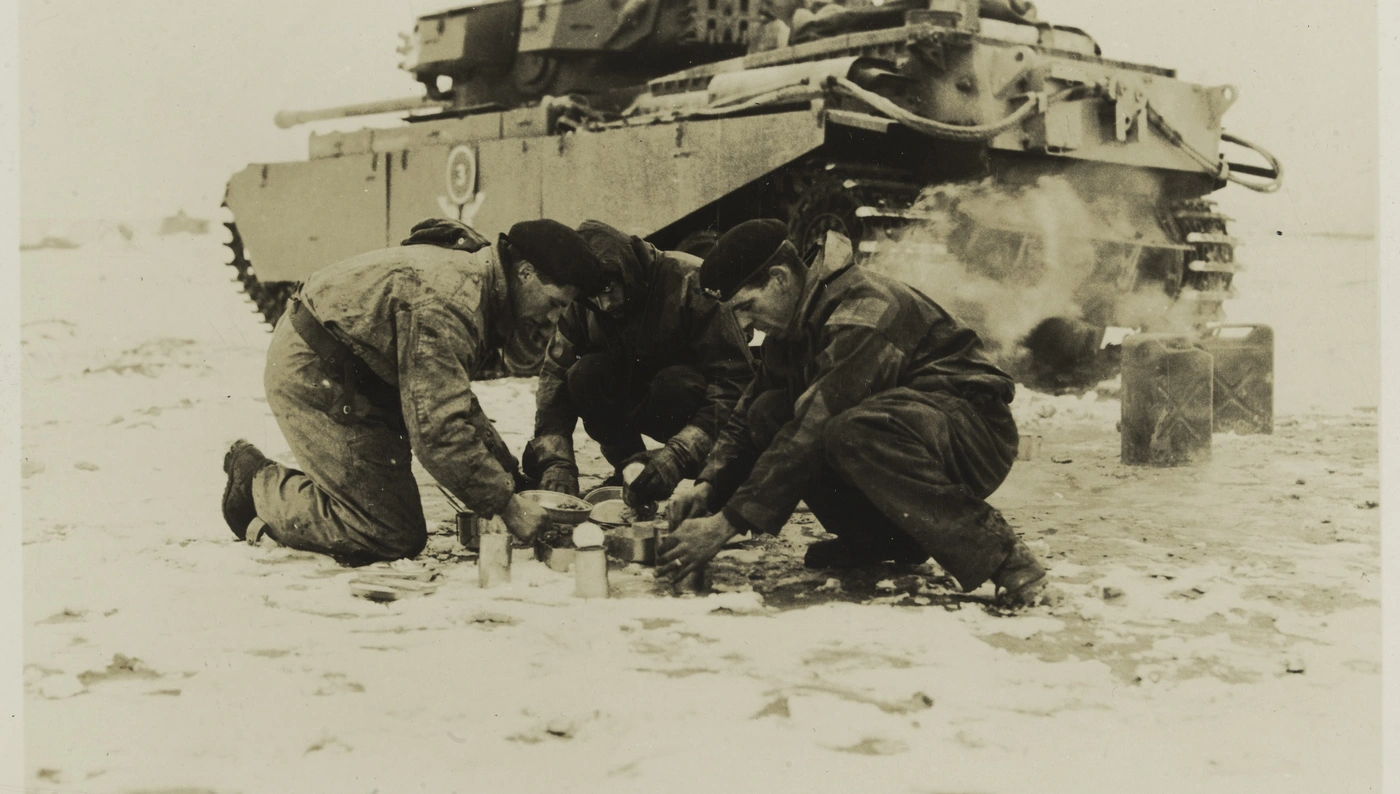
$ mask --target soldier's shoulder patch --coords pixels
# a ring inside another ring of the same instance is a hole
[[[826,324],[831,325],[861,326],[872,328],[879,328],[881,319],[888,308],[888,303],[876,297],[859,297],[842,302],[828,318]]]

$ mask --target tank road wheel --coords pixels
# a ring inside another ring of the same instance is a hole
[[[275,325],[285,309],[286,302],[296,291],[299,285],[297,282],[261,282],[254,273],[253,266],[246,256],[242,240],[235,222],[229,221],[224,224],[230,233],[230,239],[226,244],[230,251],[231,257],[229,264],[237,271],[237,281],[269,325]]]
[[[827,232],[834,231],[848,238],[857,251],[866,231],[864,223],[856,212],[865,204],[854,192],[839,184],[820,181],[798,199],[789,216],[789,236],[801,256],[805,257],[824,240]]]

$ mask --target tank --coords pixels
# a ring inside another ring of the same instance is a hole
[[[274,323],[295,286],[320,267],[403,239],[413,224],[427,217],[456,217],[492,237],[519,220],[547,217],[572,225],[593,217],[666,248],[704,254],[723,230],[752,217],[784,218],[799,250],[807,251],[831,230],[849,236],[866,266],[878,267],[923,288],[984,334],[993,352],[1023,383],[1055,391],[1081,389],[1115,371],[1117,347],[1103,344],[1108,327],[1177,332],[1221,323],[1237,267],[1227,219],[1207,197],[1232,182],[1267,193],[1279,187],[1282,168],[1265,150],[1222,130],[1223,117],[1237,97],[1232,86],[1203,86],[1179,80],[1172,69],[1107,58],[1085,31],[1045,22],[1024,0],[849,0],[845,5],[808,0],[491,0],[420,17],[401,45],[402,67],[423,89],[414,96],[320,110],[279,112],[274,121],[284,127],[323,119],[393,114],[377,127],[310,135],[307,160],[252,165],[232,177],[226,189],[231,265],[264,318]],[[528,355],[502,369],[528,375],[539,363]]]

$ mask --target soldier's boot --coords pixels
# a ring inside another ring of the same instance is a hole
[[[845,535],[829,540],[818,541],[809,546],[804,556],[804,566],[808,568],[840,569],[861,567],[889,561],[902,564],[917,565],[927,560],[929,555],[917,541],[907,535],[899,538],[881,539]]]
[[[231,531],[240,540],[245,539],[249,524],[257,517],[252,491],[252,482],[256,473],[273,462],[253,445],[245,440],[240,439],[232,444],[224,457],[223,469],[227,476],[227,480],[221,503],[223,515]]]
[[[991,579],[997,590],[996,599],[998,605],[1008,609],[1014,609],[1033,606],[1043,601],[1048,585],[1047,573],[1037,556],[1018,538],[1013,549]]]

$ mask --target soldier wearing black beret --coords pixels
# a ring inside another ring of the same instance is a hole
[[[701,287],[731,310],[742,329],[765,332],[758,372],[734,410],[694,487],[672,498],[667,515],[675,530],[658,554],[658,575],[680,578],[711,559],[730,537],[743,531],[778,533],[801,499],[835,538],[810,545],[804,562],[810,567],[847,567],[892,560],[916,564],[931,556],[969,591],[991,579],[1003,604],[1016,607],[1038,601],[1045,587],[1045,569],[994,508],[984,501],[1005,479],[1017,454],[1018,434],[1009,406],[1014,394],[1014,381],[985,358],[978,336],[913,287],[855,265],[849,240],[830,232],[809,268],[788,239],[786,225],[774,220],[750,220],[722,235],[700,270]]]
[[[573,443],[574,429],[579,420],[614,469],[613,480],[625,486],[624,498],[635,507],[667,498],[683,478],[693,478],[703,465],[710,449],[752,374],[746,343],[729,313],[699,290],[699,259],[683,252],[659,250],[645,241],[596,220],[586,220],[577,231],[601,263],[608,284],[591,297],[578,298],[560,318],[544,359],[537,392],[536,431],[522,458],[522,469],[547,489],[577,494],[579,486]],[[620,472],[632,463],[641,464],[639,475],[624,483]],[[662,442],[661,448],[646,450],[643,435]]]
[[[266,400],[298,465],[296,469],[276,463],[247,441],[237,441],[224,456],[225,487],[220,506],[234,536],[255,541],[262,532],[287,547],[326,554],[352,565],[414,556],[425,548],[427,527],[411,462],[416,457],[439,484],[480,516],[498,516],[519,538],[528,539],[549,523],[544,508],[515,494],[523,480],[517,462],[472,393],[471,381],[484,375],[495,350],[522,350],[580,294],[590,294],[603,282],[601,265],[576,231],[551,220],[516,223],[494,246],[472,228],[454,220],[432,219],[416,225],[402,245],[367,253],[319,270],[302,287],[272,335],[265,374]]]

